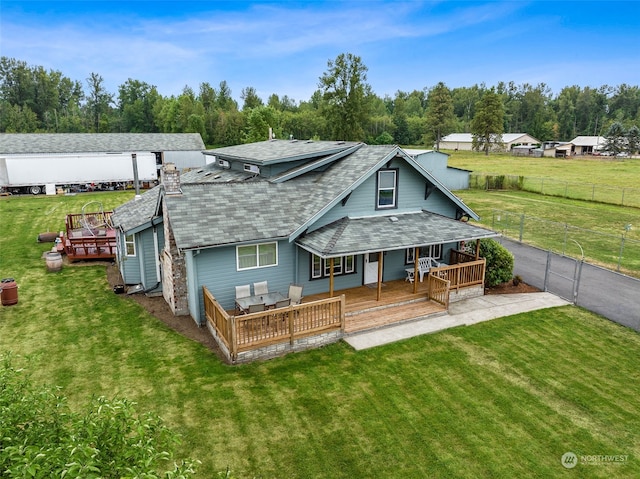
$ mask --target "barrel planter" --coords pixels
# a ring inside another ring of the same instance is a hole
[[[13,278],[5,278],[0,281],[0,294],[2,305],[5,306],[14,305],[18,303],[18,288],[17,284]]]
[[[48,252],[46,255],[46,263],[48,271],[52,272],[56,272],[62,269],[63,262],[61,254],[56,252]]]

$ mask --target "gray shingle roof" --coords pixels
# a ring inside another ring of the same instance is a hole
[[[472,240],[499,236],[495,232],[436,214],[425,211],[417,213],[412,213],[389,216],[378,216],[363,218],[344,218],[316,230],[297,239],[296,243],[305,249],[322,257],[331,257],[366,253],[384,250],[401,249],[428,245]]]
[[[212,155],[225,159],[235,160],[239,159],[262,165],[273,163],[287,162],[292,160],[316,157],[320,154],[329,155],[347,149],[359,143],[353,142],[319,141],[305,140],[271,140],[267,141],[225,147],[212,150],[208,150],[205,154]]]
[[[147,151],[151,152],[166,151],[199,151],[204,150],[205,146],[199,133],[172,134],[160,133],[78,133],[14,134],[2,133],[0,137],[0,154],[56,153],[120,152],[137,151]]]
[[[112,222],[116,225],[122,228],[125,233],[138,227],[150,221],[155,216],[159,197],[162,189],[159,185],[141,194],[139,199],[134,199],[115,208],[112,215]]]
[[[177,246],[182,250],[280,238],[295,238],[384,164],[402,152],[398,147],[389,145],[374,146],[362,145],[346,157],[325,165],[318,171],[306,171],[286,181],[280,182],[239,171],[220,168],[214,163],[190,171],[181,175],[181,194],[163,196]],[[288,142],[261,142],[250,148],[230,147],[224,150],[251,151],[255,160],[275,157],[272,148],[282,153],[282,148],[287,144],[294,149],[295,154],[300,152],[297,144]],[[127,225],[134,224],[135,209],[117,210],[116,219]],[[325,157],[328,150],[319,148],[310,159]],[[146,211],[140,211],[141,223],[147,221],[150,213]],[[335,146],[335,142],[314,142],[325,143],[330,150]],[[350,148],[359,145],[353,143],[344,146]],[[467,208],[461,203],[461,208]]]

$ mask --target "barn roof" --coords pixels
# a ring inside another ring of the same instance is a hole
[[[42,134],[30,133],[2,133],[0,137],[0,154],[84,153],[99,152],[113,153],[118,152],[143,151],[153,152],[172,151],[201,151],[205,149],[204,143],[199,133],[46,133]]]

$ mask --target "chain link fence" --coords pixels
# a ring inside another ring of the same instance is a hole
[[[619,235],[615,235],[577,227],[571,225],[501,210],[492,210],[491,228],[505,236],[526,243],[566,256],[584,260],[597,265],[631,276],[640,278],[640,241],[627,238],[626,231]]]
[[[494,190],[518,190],[553,196],[625,206],[640,207],[640,188],[620,187],[599,184],[579,183],[568,182],[554,179],[523,176],[476,173],[471,173],[469,181],[469,188],[473,189]]]

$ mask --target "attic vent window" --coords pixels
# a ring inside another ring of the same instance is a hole
[[[260,168],[256,165],[248,164],[244,164],[244,171],[247,171],[252,173],[259,174],[260,172]]]
[[[230,164],[229,161],[221,159],[219,159],[218,162],[218,166],[225,168],[230,168]]]

